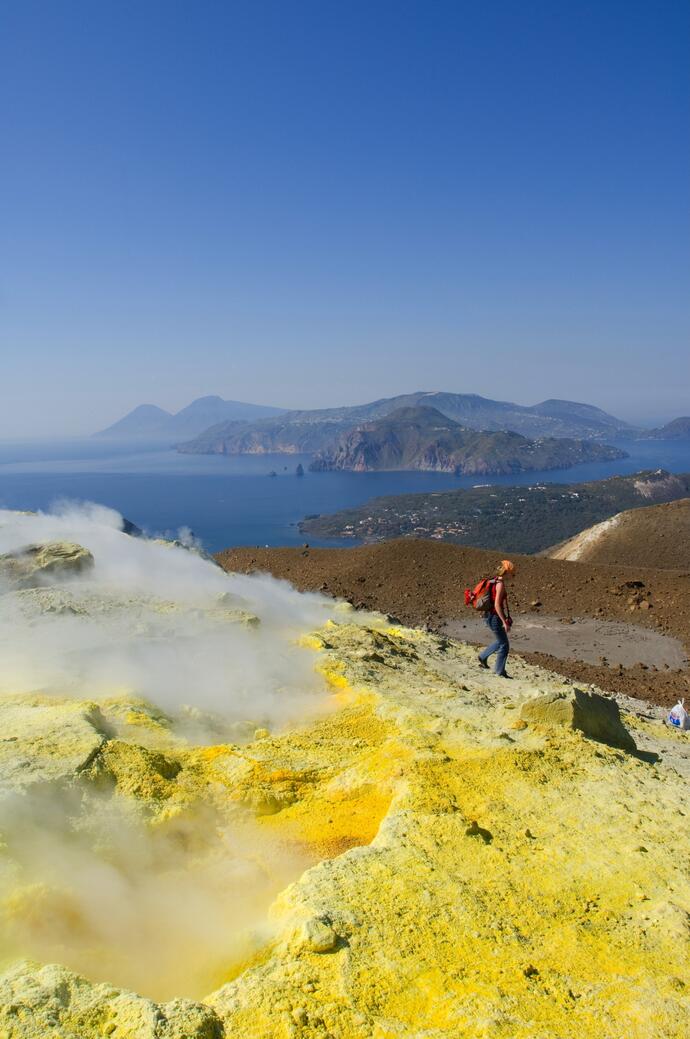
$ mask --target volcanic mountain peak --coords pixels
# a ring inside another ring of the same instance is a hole
[[[359,424],[354,431],[401,430],[405,428],[433,433],[452,432],[464,429],[461,423],[457,421],[430,404],[421,404],[417,405],[405,405],[390,412],[384,416]]]
[[[212,426],[222,422],[248,422],[279,414],[281,409],[224,399],[216,395],[208,395],[196,399],[175,414],[166,411],[154,405],[140,405],[109,427],[94,435],[103,438],[149,438],[169,441],[197,435]]]
[[[173,414],[153,404],[143,404],[136,407],[124,417],[102,432],[94,435],[106,437],[143,437],[155,435],[173,419]]]

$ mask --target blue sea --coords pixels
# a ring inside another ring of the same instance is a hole
[[[42,441],[0,443],[0,508],[43,510],[62,500],[97,502],[112,507],[151,535],[173,536],[182,528],[190,528],[210,552],[237,545],[297,545],[305,541],[296,524],[307,515],[327,513],[361,504],[374,496],[468,487],[481,483],[509,485],[542,482],[577,482],[658,467],[674,472],[690,472],[690,442],[671,441],[620,442],[630,457],[621,461],[585,464],[569,469],[500,477],[461,477],[431,473],[309,473],[309,456],[201,456],[180,454],[153,444],[121,444],[96,440]],[[352,546],[353,541],[308,539],[313,544]],[[306,474],[299,478],[294,471],[301,462]]]

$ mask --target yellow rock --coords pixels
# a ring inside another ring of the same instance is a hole
[[[45,696],[18,695],[0,697],[0,791],[22,790],[35,785],[54,784],[71,778],[87,767],[106,739],[106,724],[98,704]]]
[[[90,551],[75,543],[51,541],[46,543],[28,546],[19,551],[0,556],[0,575],[19,587],[30,588],[43,584],[58,576],[62,578],[80,574],[91,569],[95,563]]]
[[[626,714],[639,751],[635,754],[591,740],[576,729],[514,723],[516,707],[571,691],[561,678],[515,661],[510,703],[502,681],[477,669],[474,650],[377,620],[358,626],[346,612],[342,620],[303,640],[339,709],[300,729],[280,733],[256,732],[253,742],[202,748],[185,744],[162,713],[126,696],[96,706],[44,699],[0,701],[20,746],[3,760],[19,789],[20,761],[57,788],[70,778],[82,793],[80,831],[88,836],[92,813],[117,807],[138,812],[160,848],[201,887],[234,855],[241,869],[231,875],[246,902],[263,882],[263,917],[251,920],[251,935],[237,945],[228,929],[226,952],[208,944],[170,937],[180,973],[179,995],[194,998],[159,1004],[162,979],[143,996],[135,996],[115,977],[102,984],[96,943],[87,980],[61,967],[11,966],[0,983],[0,1036],[95,1036],[288,1039],[465,1039],[677,1039],[687,1036],[690,928],[687,807],[690,742]],[[58,893],[26,888],[19,873],[5,911],[27,915],[32,902],[63,913]],[[170,863],[157,853],[150,856],[151,896],[170,883]],[[229,887],[213,886],[215,913],[224,914]],[[14,875],[11,831],[5,854],[10,881]],[[88,960],[65,947],[63,959],[74,965]],[[21,710],[36,724],[22,736]],[[66,730],[64,760],[56,732]]]

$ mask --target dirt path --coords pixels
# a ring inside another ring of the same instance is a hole
[[[512,649],[519,653],[539,653],[548,654],[560,660],[574,660],[592,664],[631,667],[637,665],[680,672],[688,663],[682,641],[670,636],[629,623],[588,618],[561,618],[545,615],[522,614],[517,616],[510,637]],[[492,640],[483,617],[471,615],[461,620],[450,619],[438,627],[441,632],[459,640],[484,644]]]
[[[563,561],[537,556],[512,555],[519,571],[510,591],[511,611],[516,620],[515,635],[526,636],[519,652],[528,660],[577,680],[667,707],[683,696],[690,702],[690,667],[681,665],[680,654],[690,654],[690,572]],[[242,548],[225,550],[215,558],[224,568],[246,573],[267,572],[288,580],[301,590],[317,591],[395,616],[403,623],[439,631],[450,622],[467,624],[472,615],[464,604],[464,588],[495,571],[498,556],[494,552],[432,541],[405,539],[347,549],[278,548],[274,549]],[[588,619],[594,625],[575,636],[565,629],[572,618]],[[596,651],[588,652],[589,639],[596,639]],[[466,629],[459,628],[460,636],[469,639]]]

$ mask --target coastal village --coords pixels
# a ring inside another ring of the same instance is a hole
[[[376,498],[363,505],[328,515],[308,517],[299,524],[303,534],[328,538],[335,537],[366,543],[396,538],[420,538],[530,553],[542,551],[576,534],[581,530],[627,509],[682,499],[690,493],[690,474],[670,474],[661,469],[582,483],[565,484],[542,481],[527,485],[475,484],[472,488],[405,494]]]
[[[429,513],[440,513],[441,506],[430,504],[427,510],[423,512],[415,510],[398,510],[394,507],[385,507],[379,515],[370,514],[361,518],[357,523],[345,523],[339,532],[339,536],[356,538],[368,542],[381,541],[390,536],[390,526],[398,528],[401,536],[425,537],[437,540],[454,540],[466,537],[470,530],[470,526],[451,521],[434,524],[429,524]],[[507,518],[511,513],[514,502],[513,496],[502,496],[499,489],[489,495],[495,502],[494,512]],[[564,491],[547,499],[549,504],[557,504],[565,500],[579,500],[579,492]],[[524,487],[524,493],[528,494],[534,490],[546,491],[546,484]],[[517,496],[517,504],[527,503],[527,496]],[[483,508],[479,506],[474,510],[476,516],[482,516]],[[490,484],[476,484],[473,489],[490,487]],[[433,494],[428,497],[433,500]]]

